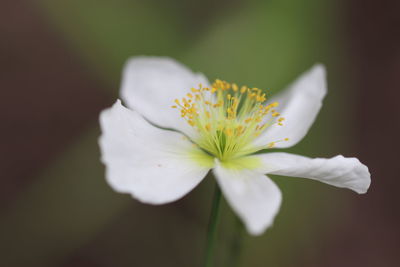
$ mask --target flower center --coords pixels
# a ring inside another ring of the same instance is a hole
[[[175,103],[172,107],[180,110],[181,117],[186,120],[189,125],[193,127],[199,132],[199,136],[197,140],[193,140],[199,147],[222,160],[226,160],[239,157],[250,154],[260,150],[274,147],[276,142],[287,141],[287,138],[269,143],[264,146],[255,147],[251,142],[269,127],[275,124],[282,125],[284,119],[275,109],[279,104],[276,102],[266,105],[262,104],[267,100],[266,94],[257,88],[249,88],[246,86],[239,87],[235,83],[231,84],[225,81],[217,80],[209,87],[204,87],[200,84],[198,88],[192,88],[190,93],[181,99],[175,99]]]

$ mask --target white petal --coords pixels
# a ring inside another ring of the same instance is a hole
[[[135,110],[141,114],[147,119],[160,127],[176,129],[190,136],[195,134],[193,130],[180,115],[179,110],[171,108],[175,99],[185,97],[190,91],[192,87],[196,87],[200,84],[207,86],[208,82],[204,75],[198,73],[194,73],[183,65],[170,58],[164,57],[147,57],[144,56],[131,58],[126,64],[124,69],[121,90],[121,97],[127,106]]]
[[[258,146],[262,146],[274,141],[281,140],[288,137],[290,141],[278,142],[275,147],[280,148],[285,148],[290,147],[296,144],[304,137],[315,120],[322,105],[322,101],[327,92],[326,77],[325,69],[323,65],[315,65],[312,69],[302,75],[287,89],[267,102],[278,102],[279,104],[277,110],[285,120],[282,126],[274,125],[267,129],[265,133],[260,136],[254,143]]]
[[[267,153],[258,155],[257,156],[261,158],[264,166],[261,171],[265,173],[305,178],[308,178],[332,185],[338,187],[351,189],[360,194],[367,192],[371,182],[370,174],[367,167],[356,158],[346,158],[341,155],[328,159],[322,158],[318,158],[312,159],[307,157],[285,153]]]
[[[196,148],[182,134],[157,128],[148,123],[137,112],[124,108],[118,100],[112,107],[102,112],[100,116],[102,135],[99,140],[103,162],[106,166],[106,177],[109,184],[117,191],[130,194],[142,202],[153,204],[161,204],[177,200],[189,192],[204,178],[211,166],[206,166],[200,161],[196,161],[197,157],[201,151],[196,154]]]
[[[265,175],[247,170],[242,170],[226,169],[218,163],[214,169],[214,173],[224,195],[231,207],[243,221],[249,233],[253,235],[261,235],[266,229],[272,225],[274,218],[279,210],[281,202],[281,193],[279,189],[273,181]]]

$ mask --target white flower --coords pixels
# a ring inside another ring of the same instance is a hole
[[[272,224],[281,204],[281,193],[278,187],[266,174],[273,174],[314,179],[334,186],[348,188],[358,193],[365,193],[370,185],[370,174],[367,167],[355,158],[346,158],[340,155],[329,159],[318,158],[314,159],[282,152],[254,153],[267,148],[286,148],[295,145],[303,138],[314,121],[322,105],[322,101],[327,91],[324,66],[317,65],[304,74],[285,91],[264,104],[266,97],[260,89],[243,87],[217,80],[212,86],[202,74],[194,73],[179,63],[169,58],[155,57],[136,57],[129,60],[124,71],[121,92],[121,97],[129,109],[124,107],[119,100],[110,108],[103,111],[100,116],[102,134],[100,141],[102,160],[106,167],[106,178],[111,187],[120,193],[128,193],[141,202],[152,204],[162,204],[174,201],[182,197],[198,185],[211,168],[227,201],[244,223],[249,233],[256,235],[260,234]]]

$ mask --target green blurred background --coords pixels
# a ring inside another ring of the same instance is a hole
[[[397,266],[400,234],[397,189],[400,185],[398,160],[399,112],[398,106],[400,77],[400,6],[398,1],[324,0],[272,0],[268,1],[248,0],[172,0],[168,1],[152,0],[68,0],[0,0],[0,104],[1,108],[0,157],[0,266],[124,267],[129,266],[200,266],[213,184],[211,176],[186,197],[175,203],[162,206],[143,205],[128,196],[113,192],[104,180],[104,169],[99,160],[97,114],[117,99],[122,66],[128,57],[136,55],[161,55],[176,58],[197,71],[203,72],[211,79],[219,78],[277,92],[316,62],[327,65],[329,93],[320,116],[306,139],[289,151],[310,156],[330,157],[339,154],[356,157],[369,166],[373,181],[369,194],[359,196],[352,192],[303,179],[273,177],[283,192],[283,204],[273,227],[260,237],[245,236],[240,266]],[[219,227],[216,266],[229,266],[227,252],[233,236],[234,214],[225,202]]]

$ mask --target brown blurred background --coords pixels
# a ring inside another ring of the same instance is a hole
[[[211,76],[250,83],[254,80],[266,86],[271,86],[263,77],[263,64],[271,64],[265,70],[274,90],[278,90],[316,61],[322,61],[328,66],[330,99],[310,135],[295,151],[313,156],[330,156],[341,153],[357,157],[368,166],[372,175],[372,184],[368,193],[362,196],[306,181],[284,180],[279,183],[286,199],[274,227],[260,238],[246,237],[241,266],[399,266],[400,219],[397,190],[400,186],[399,142],[400,56],[400,6],[399,1],[288,1],[181,1],[114,1],[56,1],[0,0],[0,119],[1,123],[0,142],[0,266],[86,266],[90,267],[123,266],[199,266],[212,186],[211,178],[182,200],[170,205],[154,207],[139,204],[127,196],[114,193],[105,183],[103,169],[98,159],[97,138],[99,134],[97,119],[99,112],[113,103],[118,95],[119,75],[124,59],[132,55],[151,54],[172,56]],[[233,215],[225,204],[221,228],[217,266],[224,266]],[[251,69],[254,60],[255,73],[244,73],[243,69]],[[265,60],[258,62],[258,53],[265,54]]]

